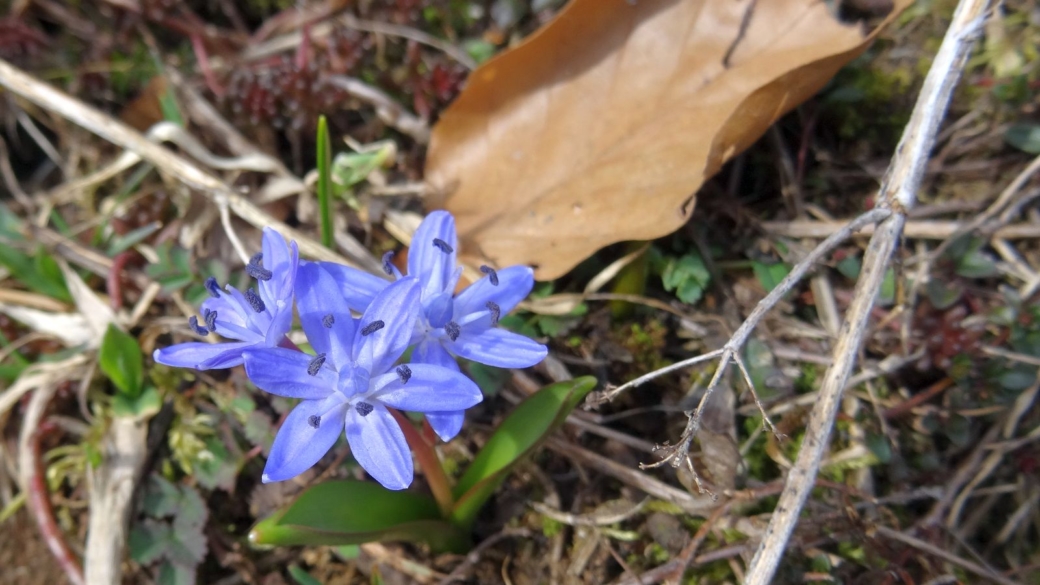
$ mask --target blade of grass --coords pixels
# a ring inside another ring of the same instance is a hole
[[[331,212],[331,198],[330,194],[331,186],[330,180],[331,172],[331,148],[328,131],[326,116],[320,116],[318,122],[317,135],[318,198],[321,223],[321,240],[323,245],[328,248],[333,249],[333,232]]]

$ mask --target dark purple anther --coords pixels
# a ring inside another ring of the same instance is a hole
[[[366,336],[371,334],[381,329],[385,326],[384,322],[380,320],[376,320],[368,324],[361,329],[361,335]]]
[[[447,254],[454,252],[453,247],[443,240],[438,238],[433,238],[433,245],[443,252]]]
[[[407,383],[411,377],[412,373],[410,368],[406,365],[400,365],[395,370],[403,384]]]
[[[262,265],[263,253],[256,253],[250,260],[245,269],[249,276],[260,281],[266,281],[271,279],[273,275],[271,271],[264,268]]]
[[[215,331],[216,322],[217,316],[217,311],[206,310],[204,316],[206,327],[210,332]]]
[[[372,404],[365,402],[360,402],[355,405],[356,411],[364,418],[374,410],[374,406]]]
[[[384,253],[382,257],[382,264],[384,272],[388,275],[393,275],[393,267],[391,263],[391,259],[395,256],[393,251],[389,251]]]
[[[209,293],[213,298],[220,298],[220,291],[218,283],[214,277],[210,277],[205,280],[205,287]]]
[[[257,264],[250,264],[245,267],[247,275],[260,281],[269,281],[273,276],[272,272]]]
[[[492,268],[483,264],[480,268],[480,271],[488,276],[490,283],[494,286],[499,286],[499,279],[496,271]]]
[[[308,419],[308,424],[316,429],[319,428],[321,421],[321,416],[315,415],[311,415]]]
[[[322,323],[325,328],[331,328],[335,321],[334,315],[330,313],[322,317]]]
[[[492,325],[496,325],[500,318],[501,314],[501,310],[499,306],[492,301],[487,301],[485,305],[491,314],[491,321]]]
[[[326,360],[326,353],[320,353],[313,358],[308,365],[307,371],[309,375],[314,376],[318,373],[320,369]]]
[[[264,302],[253,288],[248,288],[245,295],[246,299],[252,308],[257,313],[265,312],[266,307]]]
[[[460,327],[457,323],[453,321],[449,321],[444,327],[445,331],[449,337],[452,341],[456,341],[460,335],[461,331]]]
[[[208,335],[209,331],[207,328],[200,326],[197,316],[191,316],[188,321],[191,329],[197,334],[201,336],[205,336]]]

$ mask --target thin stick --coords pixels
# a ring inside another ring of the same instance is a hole
[[[961,0],[939,50],[929,71],[909,122],[882,183],[879,196],[880,206],[894,212],[877,227],[866,252],[861,275],[834,351],[835,362],[827,371],[799,453],[761,543],[748,569],[744,585],[765,585],[771,581],[813,485],[824,452],[827,446],[842,392],[847,382],[865,333],[870,311],[879,293],[888,261],[903,232],[907,211],[913,207],[939,125],[945,114],[954,87],[959,78],[971,48],[983,22],[982,16],[989,6],[988,0]]]
[[[955,565],[986,579],[991,580],[1002,585],[1021,585],[1020,583],[993,572],[978,564],[961,558],[922,540],[884,526],[877,526],[876,529],[879,535],[898,541]]]
[[[765,232],[772,235],[796,238],[820,238],[825,237],[842,228],[841,222],[806,220],[794,220],[782,222],[762,222],[762,227]],[[944,240],[956,234],[965,224],[961,221],[945,221],[920,220],[907,222],[904,231],[904,237],[911,239],[934,240]],[[1040,238],[1040,226],[1032,223],[1016,223],[998,228],[992,235],[995,237],[1012,240],[1033,239]],[[873,234],[873,226],[864,228],[862,235],[869,236]]]
[[[618,395],[629,389],[638,387],[647,382],[669,373],[721,356],[718,368],[699,407],[704,405],[707,397],[717,384],[722,372],[729,364],[736,352],[745,344],[751,333],[768,312],[796,286],[814,265],[828,253],[860,230],[891,215],[891,210],[878,208],[864,213],[827,237],[791,270],[788,274],[766,297],[761,300],[723,348],[687,359],[641,376],[616,388],[591,394],[587,400],[588,404],[598,404],[612,400]]]
[[[13,93],[56,113],[109,141],[138,155],[192,188],[197,189],[219,207],[226,207],[242,219],[258,228],[271,226],[288,238],[296,240],[302,253],[318,260],[331,261],[355,266],[355,264],[321,245],[303,233],[280,222],[231,189],[217,178],[164,147],[150,141],[139,133],[121,122],[27,74],[0,59],[0,85]]]

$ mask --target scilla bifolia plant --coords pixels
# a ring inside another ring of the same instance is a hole
[[[594,386],[594,379],[586,378],[549,386],[531,396],[503,421],[463,475],[452,485],[431,443],[433,435],[449,441],[461,430],[465,410],[482,401],[480,389],[460,370],[455,357],[503,368],[529,367],[543,360],[546,346],[497,326],[500,317],[513,309],[533,288],[533,273],[528,267],[480,268],[485,276],[455,295],[462,269],[456,263],[457,238],[451,214],[439,211],[430,214],[414,235],[405,276],[384,257],[384,268],[391,281],[334,263],[300,261],[295,243],[287,244],[277,232],[265,228],[262,251],[245,268],[258,285],[243,293],[229,286],[221,290],[213,279],[206,281],[211,297],[202,304],[202,316],[189,319],[190,330],[203,337],[213,332],[234,341],[216,343],[190,342],[157,350],[153,358],[164,365],[202,369],[225,368],[243,364],[250,380],[263,391],[299,400],[278,432],[263,474],[263,482],[291,479],[315,465],[344,434],[355,459],[380,485],[359,481],[332,481],[310,487],[292,505],[257,524],[250,536],[256,544],[350,544],[376,540],[424,541],[437,549],[463,551],[469,544],[469,529],[480,508],[518,462],[552,432]],[[291,327],[294,299],[302,327],[315,354],[302,353],[286,336]],[[434,498],[404,490],[413,480],[413,456],[421,467]],[[400,411],[421,412],[430,433],[423,434]],[[400,361],[410,347],[410,362]]]

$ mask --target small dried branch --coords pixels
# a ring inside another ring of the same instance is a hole
[[[106,433],[102,447],[104,451],[102,464],[96,468],[88,466],[87,473],[90,512],[85,557],[86,581],[92,585],[118,585],[122,580],[122,568],[128,535],[132,497],[143,469],[147,452],[147,420],[125,417],[114,417]]]
[[[651,466],[669,463],[676,467],[685,465],[692,442],[700,428],[702,412],[707,401],[718,386],[724,373],[732,361],[736,362],[747,380],[746,369],[740,361],[739,354],[752,332],[768,312],[788,294],[823,257],[862,228],[888,217],[893,213],[888,208],[877,208],[861,215],[821,242],[803,259],[788,274],[755,308],[733,335],[723,348],[685,360],[647,374],[618,387],[595,393],[587,399],[587,404],[594,405],[609,401],[626,390],[634,388],[668,373],[719,357],[720,362],[695,411],[689,414],[689,419],[678,443],[667,448],[664,458]],[[774,434],[778,434],[767,415],[763,412],[764,421]],[[756,403],[761,411],[761,405],[756,396]]]
[[[834,350],[835,362],[827,371],[799,453],[760,546],[750,564],[744,581],[745,585],[765,585],[771,581],[812,487],[828,442],[842,392],[847,382],[865,333],[870,311],[879,293],[888,261],[902,236],[907,211],[913,207],[938,129],[974,41],[981,28],[989,0],[961,0],[926,79],[908,124],[880,188],[879,207],[893,212],[876,229],[865,254],[861,275]]]
[[[1007,578],[974,562],[959,557],[949,552],[917,538],[884,526],[877,526],[876,530],[880,536],[900,542],[943,560],[975,574],[985,579],[990,580],[1001,585],[1022,585],[1018,582]]]
[[[109,141],[136,154],[190,187],[199,191],[220,208],[225,207],[242,219],[258,228],[272,226],[286,237],[296,240],[302,253],[316,259],[341,263],[354,266],[355,264],[326,248],[305,234],[278,221],[212,175],[205,172],[191,162],[160,145],[152,142],[130,127],[75,98],[40,81],[0,59],[0,85],[13,93],[56,113]]]
[[[762,227],[765,232],[772,235],[795,238],[821,238],[831,235],[843,227],[840,222],[807,220],[795,220],[779,222],[763,222]],[[965,227],[964,222],[953,220],[917,220],[906,222],[903,235],[908,239],[929,240],[945,240],[958,233]],[[996,237],[1011,240],[1035,239],[1040,238],[1040,225],[1032,223],[1015,223],[997,228],[992,235]],[[867,226],[860,235],[871,236],[874,232],[873,226]]]

